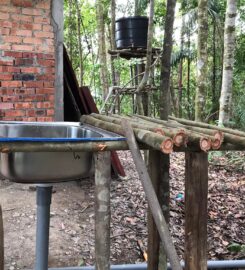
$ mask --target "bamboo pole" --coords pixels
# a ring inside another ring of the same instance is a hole
[[[231,129],[229,128],[225,128],[216,126],[201,122],[193,121],[180,118],[176,118],[172,116],[169,116],[169,119],[172,119],[182,124],[204,128],[219,130],[220,131],[238,136],[245,137],[245,132],[240,131]]]
[[[171,138],[167,137],[149,131],[136,128],[134,130],[137,140],[153,148],[154,149],[162,151],[164,153],[171,153],[173,150],[173,142]],[[116,124],[110,123],[100,120],[88,115],[84,115],[81,117],[81,121],[88,124],[93,125],[97,127],[123,135],[123,130],[120,126]]]
[[[160,236],[163,244],[164,249],[169,260],[173,270],[182,270],[177,254],[170,235],[167,224],[164,217],[159,203],[155,192],[150,179],[146,166],[143,160],[139,149],[135,139],[133,130],[128,121],[126,120],[122,120],[122,124],[129,147],[132,153],[133,159],[145,192],[151,212],[153,216]]]
[[[95,264],[96,270],[110,270],[110,192],[111,170],[111,161],[110,152],[106,151],[106,152],[94,154],[95,164]]]
[[[129,118],[130,124],[131,124],[133,128],[136,128],[150,131],[159,134],[163,136],[167,136],[171,138],[172,138],[174,144],[177,146],[185,145],[187,141],[187,137],[184,131],[182,130],[171,129],[164,127],[161,125],[152,124],[148,123],[142,123],[131,118],[132,119]],[[94,118],[113,123],[120,125],[122,119],[126,119],[127,120],[128,118],[120,117],[116,118],[112,116],[109,116],[92,113],[91,116],[95,117]]]

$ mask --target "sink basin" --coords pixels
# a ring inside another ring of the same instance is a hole
[[[92,170],[92,153],[86,152],[14,152],[10,153],[0,153],[0,173],[6,178],[15,182],[24,183],[51,183],[64,181],[75,180],[90,174]],[[38,122],[12,122],[0,121],[0,141],[39,141],[44,142],[51,141],[55,142],[60,141],[66,142],[83,141],[94,141],[117,140],[122,140],[124,138],[116,134],[109,132],[87,125],[81,125],[80,123],[68,122],[52,122],[48,123]]]

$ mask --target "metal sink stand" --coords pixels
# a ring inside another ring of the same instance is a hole
[[[36,255],[35,270],[48,270],[48,265],[49,243],[49,236],[50,214],[50,209],[52,194],[52,185],[48,184],[41,184],[37,186],[36,192],[37,214],[36,237]]]

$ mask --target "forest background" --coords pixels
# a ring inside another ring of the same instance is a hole
[[[162,100],[165,95],[169,95],[170,113],[176,116],[194,120],[194,119],[221,125],[225,125],[245,130],[245,5],[244,0],[198,0],[169,1],[159,0],[152,1],[143,0],[129,1],[101,0],[65,0],[65,44],[80,85],[85,85],[89,86],[98,106],[101,106],[108,93],[110,87],[114,85],[125,86],[132,80],[132,67],[146,61],[146,59],[133,59],[129,60],[109,55],[108,50],[116,50],[115,39],[115,20],[122,17],[137,15],[148,16],[154,6],[152,42],[151,47],[160,49],[164,52],[166,48],[166,35],[172,36],[169,75],[169,83],[164,85],[163,77],[167,75],[163,73],[164,65],[168,62],[167,55],[161,54],[150,71],[146,82],[157,90],[151,92],[149,101],[150,105],[147,115],[161,116],[161,109],[164,105]],[[121,113],[134,113],[132,96],[125,95],[121,104]],[[168,19],[172,9],[175,13],[173,31],[168,26]],[[199,68],[203,60],[204,69]],[[234,25],[228,20],[234,18]],[[225,112],[222,120],[221,111]]]

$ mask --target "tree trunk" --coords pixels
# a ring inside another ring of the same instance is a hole
[[[110,30],[111,34],[111,50],[116,50],[115,32],[115,27],[116,9],[116,4],[115,0],[111,0],[111,26]],[[112,81],[112,85],[115,86],[120,84],[118,84],[119,80],[119,74],[120,73],[116,72],[115,65],[115,59],[118,57],[115,55],[111,55],[111,67]]]
[[[104,8],[103,1],[101,0],[96,0],[96,11],[97,29],[98,37],[99,53],[100,73],[100,79],[102,84],[103,94],[104,101],[108,93],[109,87],[108,79],[107,74],[108,74],[107,65],[106,48],[105,31],[104,12]]]
[[[69,41],[68,46],[69,48],[68,49],[71,63],[72,65],[73,59],[73,46],[72,42],[73,32],[72,19],[73,21],[72,14],[72,9],[73,5],[72,0],[69,0],[69,27]]]
[[[182,117],[182,105],[183,87],[183,60],[181,57],[179,65],[179,74],[178,91],[178,107],[179,117]],[[181,46],[180,48],[181,52],[181,56],[183,54],[184,44],[184,25],[185,23],[184,16],[182,16],[181,34]]]
[[[225,21],[224,42],[224,48],[223,67],[222,84],[220,100],[219,122],[219,126],[226,125],[229,121],[231,108],[230,108],[232,96],[232,86],[233,72],[234,60],[235,38],[235,23],[237,8],[237,4],[236,0],[227,0],[226,17]]]
[[[78,0],[75,0],[76,9],[77,15],[77,28],[78,40],[79,56],[79,61],[80,77],[80,86],[83,86],[83,55],[82,46],[81,29],[81,13],[79,5]]]
[[[176,0],[168,0],[167,3],[166,19],[165,24],[165,30],[163,48],[163,52],[161,60],[161,71],[160,92],[160,103],[159,101],[160,109],[160,118],[165,120],[168,118],[169,110],[169,103],[170,97],[169,93],[170,83],[170,71],[171,67],[170,65],[172,49],[173,41],[173,28],[175,12]]]
[[[204,117],[204,113],[206,94],[207,87],[208,83],[207,68],[207,49],[208,27],[208,0],[198,0],[198,34],[197,57],[197,85],[195,101],[195,121],[203,121]]]

